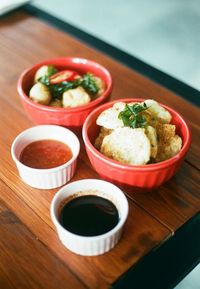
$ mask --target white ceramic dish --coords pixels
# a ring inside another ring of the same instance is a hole
[[[11,154],[14,161],[15,162],[22,180],[29,185],[35,188],[44,189],[50,189],[54,188],[59,187],[65,184],[71,179],[74,174],[76,166],[76,163],[80,148],[80,144],[78,139],[75,134],[66,128],[54,125],[38,125],[40,126],[35,126],[24,131],[17,136],[14,141],[11,148]],[[48,169],[37,169],[31,168],[23,164],[19,160],[20,154],[25,147],[33,141],[43,140],[45,139],[51,139],[63,142],[69,146],[72,152],[73,156],[68,162],[60,166],[54,168]]]
[[[123,192],[116,186],[111,183],[102,180],[92,179],[86,179],[78,181],[66,185],[57,192],[52,201],[50,211],[52,220],[57,230],[58,235],[63,245],[73,252],[77,254],[88,256],[93,256],[102,254],[108,251],[114,247],[118,242],[121,236],[122,230],[128,215],[128,203],[126,198]],[[82,191],[80,195],[87,195],[86,190],[97,190],[101,192],[101,194],[96,194],[108,199],[113,202],[117,209],[119,213],[119,222],[113,229],[106,233],[101,235],[89,237],[74,234],[65,229],[59,222],[59,211],[62,203],[71,196],[78,192]]]

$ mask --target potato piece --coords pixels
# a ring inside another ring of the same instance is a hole
[[[147,105],[148,109],[147,108],[146,112],[150,112],[155,119],[161,119],[159,120],[163,123],[170,123],[171,119],[172,118],[170,113],[156,102],[156,101],[149,99],[147,100],[145,100],[145,104]]]
[[[47,86],[39,82],[35,84],[34,84],[29,93],[29,95],[32,100],[33,101],[40,104],[47,105],[50,103],[52,96],[51,98],[51,94]]]
[[[104,137],[108,135],[112,132],[112,130],[104,128],[105,127],[101,127],[100,132],[97,138],[96,139],[94,144],[95,148],[97,148],[99,151],[102,144]]]
[[[62,107],[62,101],[58,99],[54,99],[56,100],[51,101],[49,105],[49,106],[54,107]]]
[[[156,158],[157,153],[158,149],[157,134],[155,128],[154,128],[151,126],[147,126],[145,130],[145,132],[150,142],[151,148],[151,152],[150,156],[153,158]]]
[[[115,103],[112,107],[102,112],[98,117],[96,123],[100,126],[102,126],[108,129],[115,129],[120,127],[124,127],[123,121],[122,120],[118,118],[120,111],[122,111],[125,105],[125,103],[119,102],[120,103]]]
[[[109,157],[122,163],[128,164],[139,165],[144,165],[149,161],[150,157],[150,142],[148,138],[145,133],[145,129],[140,128],[134,129],[127,127],[118,128],[113,131],[108,135],[104,137],[100,150],[103,154]]]
[[[157,127],[158,141],[158,150],[156,158],[156,162],[158,162],[166,160],[176,155],[180,150],[182,146],[182,139],[177,135],[175,133],[176,128],[175,125],[167,124],[162,124],[164,125],[160,125]]]
[[[63,93],[63,97],[62,102],[63,107],[75,107],[83,105],[88,103],[92,100],[91,99],[88,93],[81,87],[78,87],[73,89],[67,90],[67,91]]]

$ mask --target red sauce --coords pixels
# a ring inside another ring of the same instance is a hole
[[[59,141],[53,140],[41,140],[39,141],[35,141],[26,146],[22,151],[20,155],[20,162],[29,167],[39,169],[48,169],[60,166],[69,161],[72,157],[72,152],[70,148],[65,144]]]

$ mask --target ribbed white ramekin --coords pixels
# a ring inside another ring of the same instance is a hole
[[[80,144],[78,139],[74,133],[68,129],[60,126],[52,125],[38,125],[40,126],[35,126],[24,131],[17,136],[14,141],[11,148],[11,153],[12,157],[15,162],[22,180],[29,185],[35,188],[44,189],[50,189],[54,188],[59,187],[65,184],[71,179],[74,174],[76,166],[76,163],[80,148]],[[46,139],[51,139],[63,142],[69,146],[72,152],[73,156],[68,162],[60,166],[54,168],[48,169],[37,169],[31,168],[21,163],[19,159],[20,155],[22,151],[26,146],[32,142]]]
[[[57,230],[58,235],[63,245],[73,252],[79,254],[79,255],[92,256],[103,254],[113,248],[118,242],[121,236],[122,230],[128,215],[128,203],[126,198],[123,192],[116,186],[111,183],[102,180],[92,179],[85,179],[79,181],[73,182],[65,186],[58,191],[55,195],[52,201],[50,210],[52,219],[55,226]],[[80,195],[86,195],[89,190],[97,190],[99,191],[98,195],[108,199],[114,203],[119,213],[119,222],[113,229],[106,233],[101,235],[89,237],[82,236],[71,233],[62,226],[59,221],[59,214],[60,208],[65,200],[78,192],[80,197]]]

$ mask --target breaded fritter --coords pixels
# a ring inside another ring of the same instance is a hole
[[[155,128],[151,126],[147,126],[145,130],[145,132],[150,142],[151,148],[151,152],[150,156],[155,159],[157,155],[158,147],[157,137],[157,133]]]
[[[179,152],[182,146],[182,140],[176,133],[176,126],[169,124],[171,120],[171,114],[154,100],[149,99],[144,102],[148,108],[141,111],[141,116],[146,120],[145,128],[132,128],[124,124],[122,120],[118,117],[120,112],[124,110],[126,104],[123,102],[117,102],[110,108],[102,112],[97,119],[97,123],[101,128],[100,133],[95,142],[95,147],[105,155],[124,164],[143,165],[149,162],[159,162],[171,158]],[[132,115],[129,116],[134,118],[134,109]],[[135,103],[128,103],[129,107]]]
[[[133,129],[129,127],[124,127],[122,128],[118,128],[114,130],[108,135],[104,137],[100,150],[104,155],[122,163],[136,165],[143,165],[147,163],[150,159],[150,154],[151,150],[150,141],[145,133],[145,129],[139,128]]]
[[[124,125],[121,119],[118,118],[119,113],[124,109],[125,105],[125,103],[121,102],[119,102],[115,104],[111,108],[107,109],[101,113],[98,117],[96,122],[97,124],[98,125],[108,129],[115,129],[121,127],[125,126]]]
[[[163,123],[170,123],[171,119],[172,118],[170,113],[164,108],[155,101],[150,99],[146,100],[145,101],[146,106],[147,104],[148,109],[146,111],[151,113],[152,117],[156,118],[154,119],[158,119]]]
[[[156,162],[158,162],[163,161],[172,157],[177,154],[180,150],[182,146],[182,139],[177,135],[176,134],[176,129],[175,125],[167,124],[161,124],[157,126],[158,144],[158,150],[156,158],[155,157]]]
[[[100,150],[100,148],[102,144],[104,137],[108,135],[112,132],[112,130],[104,128],[105,127],[101,127],[100,132],[98,136],[95,140],[95,141],[94,145],[96,149]]]

